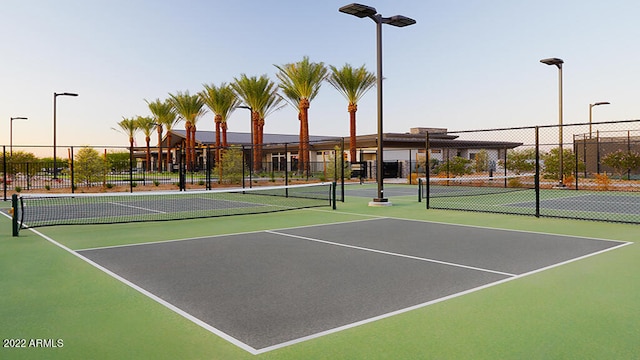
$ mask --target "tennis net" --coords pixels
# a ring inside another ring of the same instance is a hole
[[[535,174],[518,174],[520,175],[497,176],[465,176],[453,178],[428,177],[428,183],[425,178],[420,179],[419,184],[419,199],[426,198],[473,196],[497,194],[532,189],[535,187]]]
[[[202,218],[273,212],[323,206],[332,206],[335,210],[335,185],[331,183],[311,184],[202,191],[172,192],[105,193],[95,194],[32,194],[14,195],[12,201],[14,236],[22,229],[46,226],[84,224],[102,224]]]

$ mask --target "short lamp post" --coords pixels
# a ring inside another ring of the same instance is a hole
[[[56,157],[57,153],[56,120],[56,104],[58,96],[71,96],[75,97],[79,95],[76,93],[67,93],[69,92],[61,93],[54,93],[53,104],[53,178],[57,180],[57,162]]]
[[[595,102],[597,103],[589,104],[589,138],[592,138],[592,108],[595,106],[605,105],[609,105],[611,103],[607,102]]]
[[[558,187],[564,187],[564,183],[563,180],[564,176],[563,157],[563,96],[562,74],[563,60],[558,58],[548,58],[540,60],[540,62],[549,65],[554,65],[558,68],[559,80],[559,183]]]
[[[11,117],[10,120],[10,156],[12,156],[12,124],[14,120],[28,120],[28,118],[24,117]]]
[[[377,46],[377,138],[377,198],[374,198],[369,204],[373,206],[390,204],[384,196],[383,174],[384,170],[383,153],[383,99],[382,82],[383,78],[382,69],[382,24],[387,24],[398,27],[403,27],[415,24],[416,20],[401,15],[397,15],[390,17],[384,17],[376,12],[378,11],[373,7],[355,3],[338,8],[340,12],[352,15],[361,18],[367,17],[373,20],[376,24]]]

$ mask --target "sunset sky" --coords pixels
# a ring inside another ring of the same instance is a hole
[[[311,61],[340,66],[346,63],[376,71],[375,23],[369,19],[361,19],[338,12],[338,8],[350,2],[330,0],[147,1],[143,0],[4,0],[0,14],[0,114],[0,145],[9,145],[10,117],[25,116],[28,121],[13,121],[13,145],[52,145],[53,92],[77,92],[79,97],[57,97],[57,145],[127,145],[127,136],[112,130],[122,118],[150,114],[145,100],[163,99],[178,91],[199,92],[204,84],[231,82],[243,73],[250,76],[266,74],[275,81],[276,66],[297,61],[308,55]],[[443,127],[452,130],[555,124],[558,119],[558,69],[539,63],[542,58],[556,57],[564,59],[564,123],[588,122],[588,105],[603,100],[612,104],[594,109],[594,121],[640,119],[639,85],[640,81],[640,27],[637,20],[640,9],[638,0],[463,0],[441,1],[379,0],[362,3],[375,7],[382,16],[403,15],[416,19],[417,24],[403,28],[383,26],[384,102],[385,132],[407,132],[412,127]],[[349,136],[347,101],[326,82],[311,104],[309,117],[311,135]],[[297,134],[299,128],[296,110],[288,106],[266,118],[265,133]],[[358,134],[376,133],[376,96],[373,88],[358,105]],[[249,114],[240,108],[229,119],[229,131],[249,132]],[[198,121],[198,130],[214,130],[213,114],[209,113]],[[137,135],[137,144],[143,144],[142,134]]]

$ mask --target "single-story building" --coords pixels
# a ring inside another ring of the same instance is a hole
[[[503,159],[506,155],[507,150],[519,147],[523,143],[500,141],[460,140],[457,135],[447,134],[447,129],[439,128],[412,128],[408,133],[383,133],[383,139],[385,170],[385,177],[405,177],[420,159],[424,160],[426,152],[426,135],[429,134],[429,159],[444,161],[457,156],[474,161],[476,154],[482,151],[486,152],[490,159]],[[314,164],[323,164],[333,155],[334,149],[342,147],[344,159],[353,163],[361,163],[367,168],[366,177],[375,177],[375,168],[378,134],[356,136],[357,152],[356,159],[349,159],[349,137],[310,136],[310,155],[311,171],[314,171]],[[281,171],[286,166],[289,171],[297,170],[299,134],[264,134],[261,161],[263,169]],[[172,149],[168,164],[176,164],[178,151],[184,147],[186,130],[171,130],[171,139],[165,134],[162,140],[163,164],[168,150]],[[196,168],[203,169],[206,165],[205,148],[215,149],[216,131],[197,131],[195,137],[197,152]],[[230,146],[242,148],[248,160],[252,154],[251,149],[251,133],[227,132],[227,141]],[[158,146],[152,149],[152,169],[158,169]],[[141,151],[137,151],[138,167],[144,167],[144,157]]]

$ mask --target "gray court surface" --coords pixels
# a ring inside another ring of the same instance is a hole
[[[82,250],[78,253],[206,324],[214,331],[248,351],[256,354],[438,301],[470,290],[526,275],[532,272],[627,244],[613,241],[500,230],[393,219],[377,219],[373,221],[360,221],[139,245]]]

